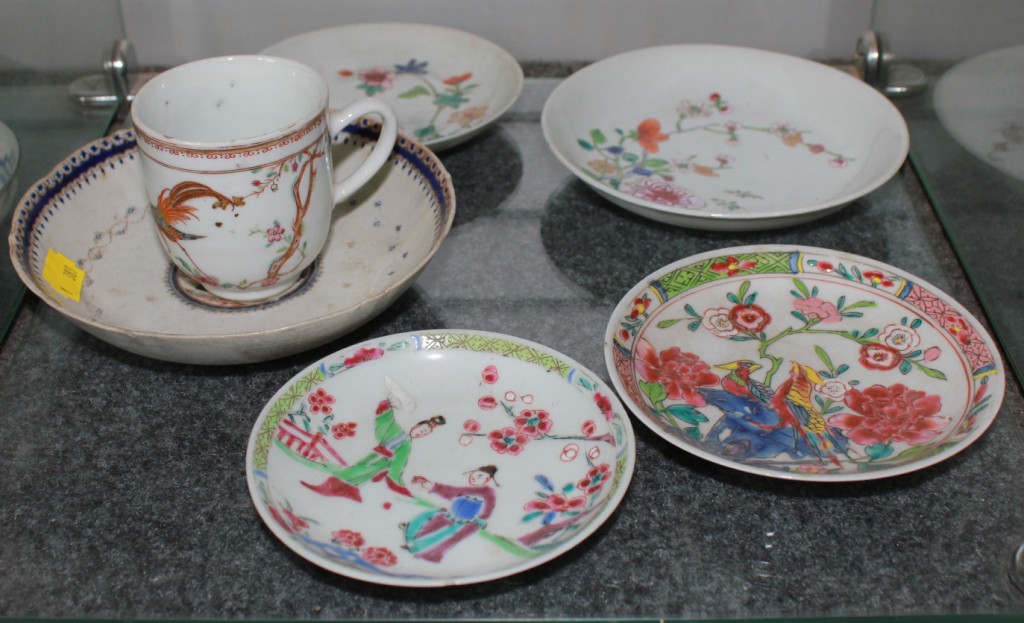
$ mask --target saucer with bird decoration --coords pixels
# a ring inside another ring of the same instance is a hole
[[[633,288],[616,307],[605,333],[606,364],[615,388],[637,418],[672,444],[720,465],[769,477],[810,481],[858,481],[894,476],[933,465],[963,450],[984,433],[1000,409],[1005,387],[1005,371],[995,344],[976,318],[941,290],[897,268],[853,254],[810,247],[763,245],[729,248],[693,256],[657,270]]]

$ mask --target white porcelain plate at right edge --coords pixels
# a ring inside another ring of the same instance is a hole
[[[954,66],[939,79],[934,89],[933,102],[936,116],[952,137],[979,159],[1018,180],[1024,181],[1024,46],[1014,46],[993,51],[970,58]]]
[[[674,45],[636,50],[602,60],[575,73],[558,86],[544,105],[541,127],[553,152],[576,176],[617,205],[648,218],[673,225],[710,230],[757,230],[788,226],[824,216],[873,191],[893,176],[905,160],[909,146],[908,129],[899,111],[880,93],[847,73],[813,61],[755,49],[709,45]]]
[[[847,253],[807,247],[764,245],[723,249],[687,258],[658,270],[631,289],[614,310],[605,334],[606,363],[614,386],[636,418],[677,447],[724,466],[759,475],[803,481],[860,481],[904,474],[938,463],[965,449],[985,432],[1000,409],[1005,389],[1005,371],[994,342],[974,316],[939,289],[895,267]]]

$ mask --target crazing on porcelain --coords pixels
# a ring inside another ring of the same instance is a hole
[[[711,93],[705,101],[684,100],[678,106],[676,119],[665,125],[656,118],[644,118],[633,129],[614,128],[611,133],[599,128],[592,129],[587,137],[577,139],[578,146],[596,157],[586,162],[585,173],[610,188],[641,200],[659,205],[690,210],[701,210],[711,205],[718,209],[740,211],[765,198],[762,189],[730,187],[729,180],[736,168],[757,166],[753,152],[757,147],[749,149],[752,158],[745,159],[744,141],[752,142],[757,136],[770,136],[777,140],[779,157],[791,157],[785,150],[794,150],[820,158],[823,163],[835,168],[845,168],[854,159],[807,138],[813,134],[790,123],[780,122],[765,126],[751,125],[730,117],[734,108],[718,93]],[[725,151],[713,155],[693,153],[687,150],[685,137],[696,132],[720,135]],[[722,179],[721,195],[703,197],[687,187],[683,178],[689,175]]]
[[[805,475],[857,474],[906,466],[930,458],[969,437],[1000,407],[988,390],[991,377],[1002,373],[981,334],[970,319],[918,284],[884,270],[802,252],[774,251],[742,253],[708,259],[664,273],[638,294],[616,323],[613,338],[615,369],[632,401],[681,447],[696,448],[725,462]]]
[[[586,534],[629,480],[632,451],[626,416],[615,411],[610,391],[562,359],[507,338],[476,334],[442,333],[397,337],[351,349],[326,360],[287,389],[259,422],[250,467],[259,505],[286,536],[313,557],[386,583],[388,578],[454,579],[499,572],[567,547]],[[466,352],[464,363],[448,366],[454,388],[476,387],[474,392],[455,391],[442,405],[423,404],[423,396],[408,394],[405,378],[389,378],[388,359],[429,351]],[[344,376],[364,366],[378,366],[389,390],[369,412],[353,411],[347,406],[357,388],[345,385]],[[550,386],[533,387],[523,369],[524,362],[542,376],[555,375],[564,382],[554,394]],[[559,395],[566,391],[584,396],[583,404]],[[457,476],[445,479],[435,476],[430,469]],[[436,463],[452,463],[452,469],[441,469]]]
[[[481,124],[487,117],[488,105],[472,105],[471,92],[480,86],[473,78],[473,72],[464,72],[441,79],[430,75],[428,69],[429,62],[411,59],[403,64],[394,64],[391,68],[381,65],[356,70],[340,69],[336,74],[345,80],[358,80],[357,88],[372,97],[398,88],[402,91],[394,96],[399,99],[413,102],[420,111],[421,126],[409,129],[416,139],[426,141],[442,139]]]

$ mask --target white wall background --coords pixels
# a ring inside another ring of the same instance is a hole
[[[293,0],[285,2],[274,0],[122,0],[126,24],[142,63],[180,62],[205,56],[259,51],[274,42],[300,33],[339,24],[381,21],[414,21],[449,26],[474,33],[501,45],[519,60],[595,60],[619,52],[652,45],[675,43],[723,43],[765,48],[807,57],[832,58],[852,55],[857,36],[869,23],[871,0],[364,0]]]
[[[960,60],[999,48],[1024,44],[1024,0],[878,0],[875,12],[876,27],[886,34],[895,53],[906,58]]]
[[[105,57],[109,56],[113,43],[123,32],[119,0],[0,0],[0,70],[19,69],[52,70],[100,70]]]
[[[67,69],[97,70],[122,28],[134,45],[141,65],[165,66],[214,55],[257,52],[275,42],[303,32],[341,24],[381,21],[422,22],[449,26],[472,32],[503,46],[519,60],[595,60],[630,49],[670,43],[719,43],[757,47],[817,59],[851,59],[858,34],[873,26],[887,34],[894,52],[901,58],[958,59],[1002,46],[1024,43],[1024,0],[0,0],[0,68]]]

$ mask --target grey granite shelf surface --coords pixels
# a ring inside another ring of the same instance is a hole
[[[454,178],[458,204],[455,226],[440,252],[410,290],[381,315],[347,336],[302,354],[266,363],[223,367],[186,366],[137,357],[93,338],[32,297],[25,302],[0,354],[0,577],[0,617],[344,619],[670,619],[1024,613],[1024,596],[1008,579],[1011,555],[1024,539],[1024,398],[1012,377],[1002,411],[990,430],[975,445],[940,465],[893,479],[845,484],[790,483],[739,473],[685,454],[636,422],[637,470],[626,498],[612,519],[580,546],[548,564],[512,577],[468,587],[416,589],[377,586],[333,575],[295,556],[261,524],[245,487],[244,454],[253,421],[276,390],[310,362],[355,342],[397,332],[447,327],[496,331],[539,342],[569,355],[607,380],[601,336],[618,299],[646,274],[676,259],[722,247],[763,242],[819,246],[859,253],[900,267],[947,291],[977,314],[981,311],[938,221],[909,165],[878,190],[836,214],[805,225],[769,232],[717,233],[675,229],[636,217],[603,200],[565,170],[546,147],[538,114],[556,79],[534,78],[504,120],[472,141],[440,156]]]

